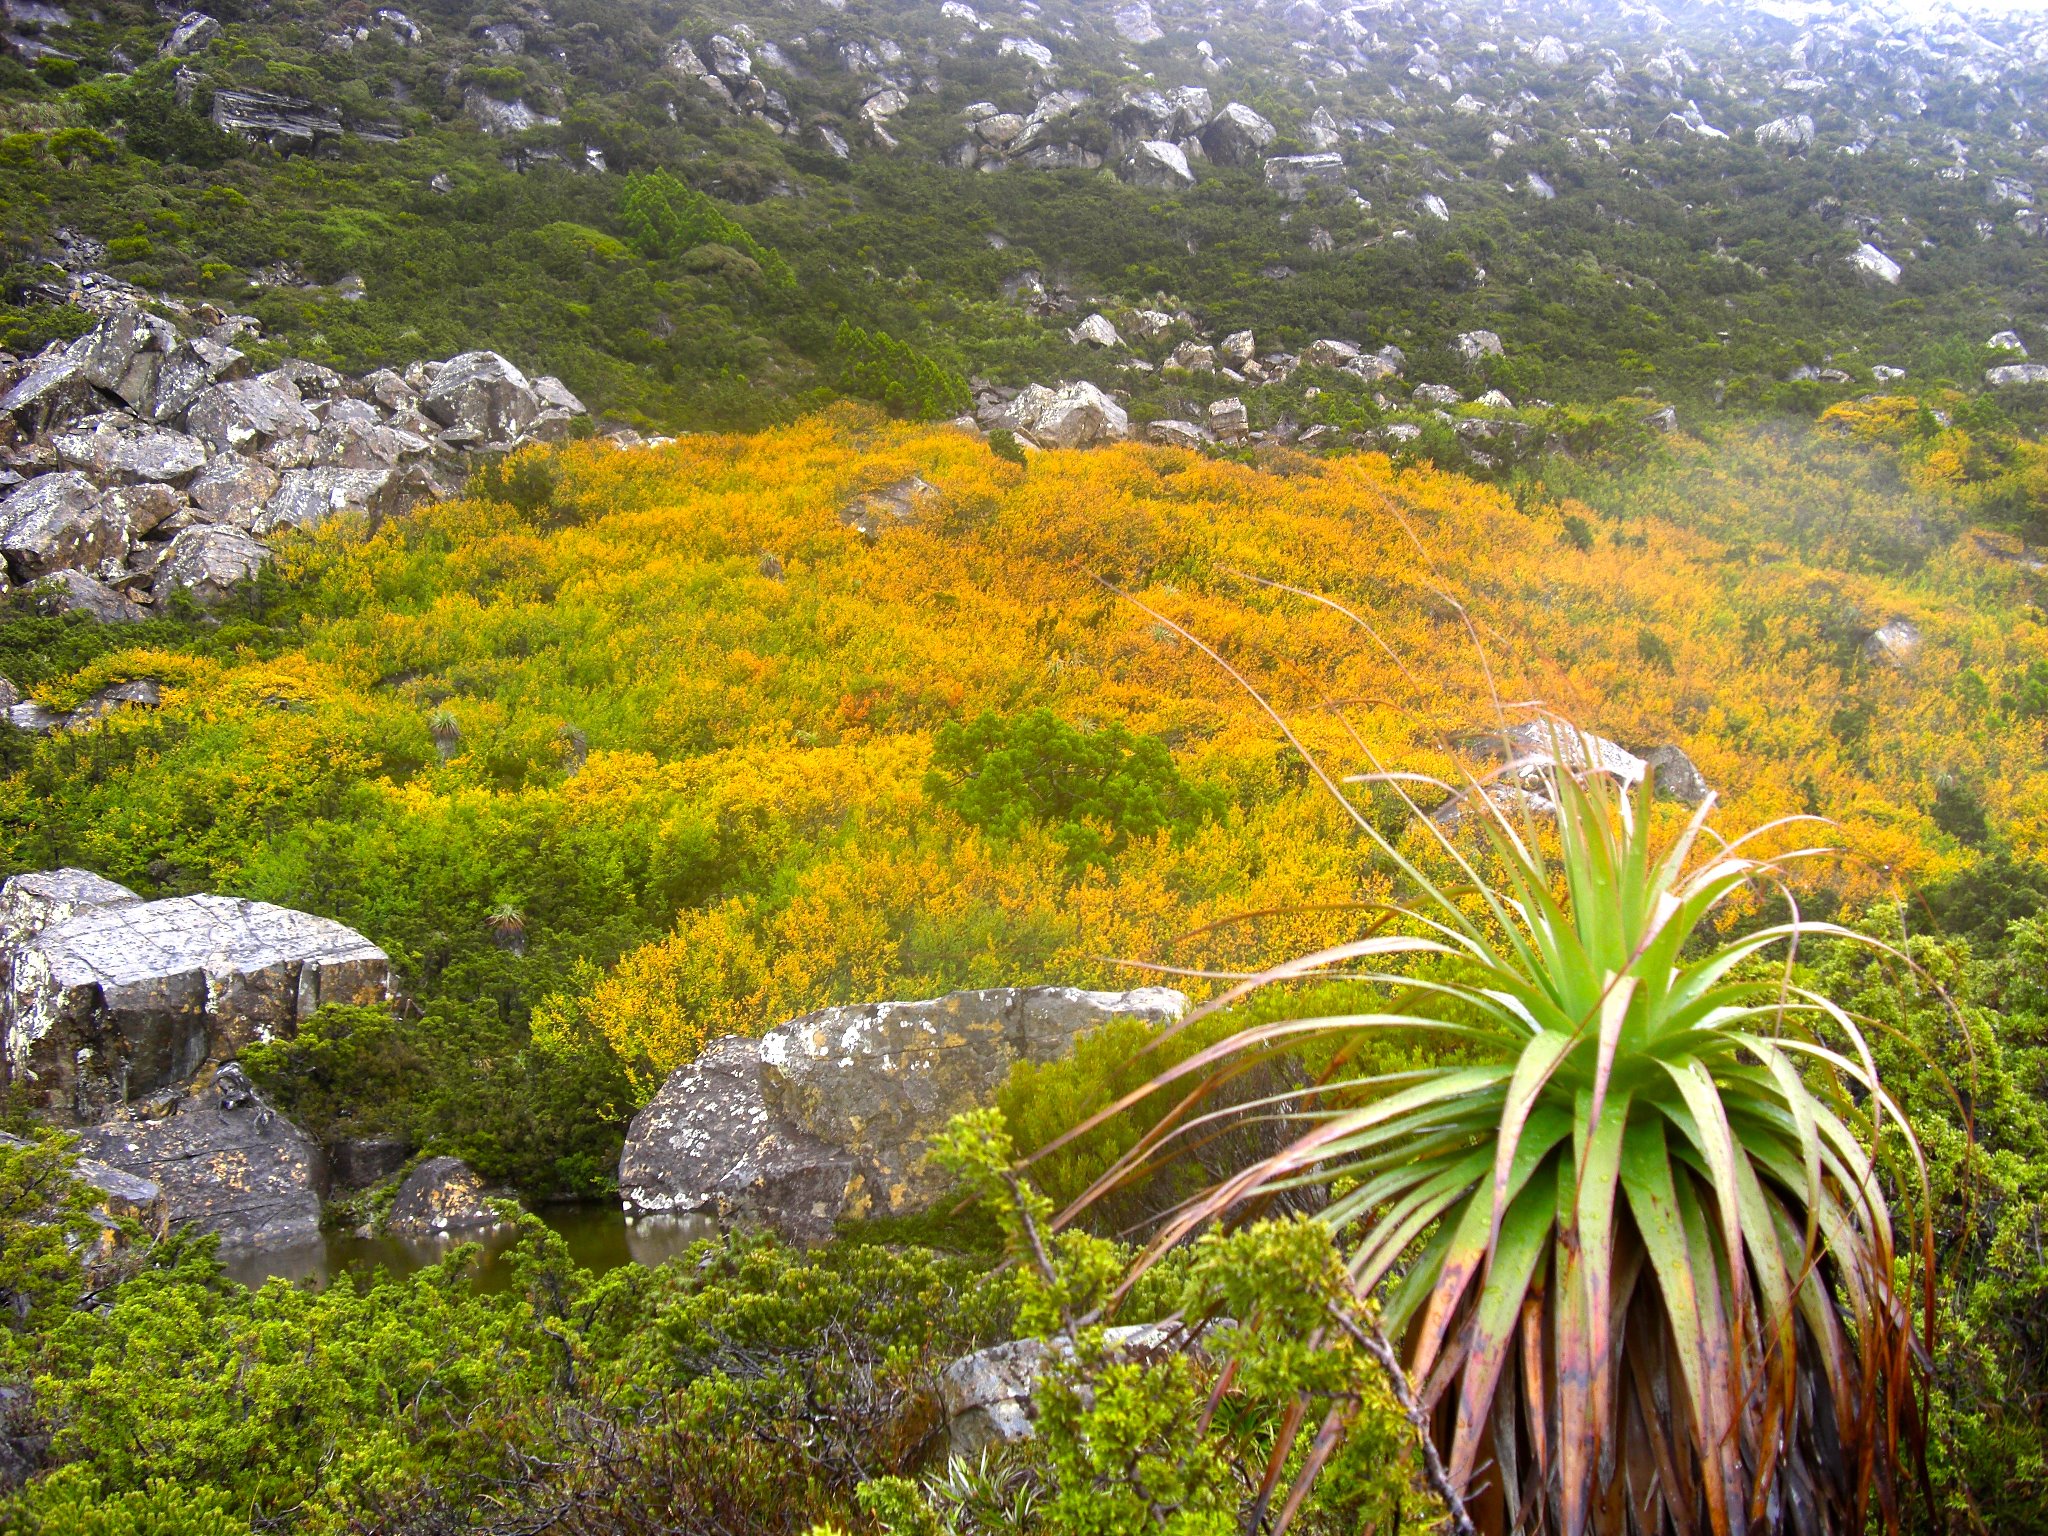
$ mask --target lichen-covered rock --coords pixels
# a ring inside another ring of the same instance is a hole
[[[214,384],[196,395],[186,414],[186,431],[206,444],[214,452],[253,450],[277,438],[312,433],[320,423],[304,405],[288,380],[275,373]]]
[[[889,527],[915,525],[938,506],[942,498],[940,492],[921,477],[914,475],[892,485],[856,496],[841,509],[840,520],[872,540]]]
[[[243,378],[249,370],[245,355],[232,347],[203,336],[186,339],[166,355],[158,365],[144,411],[150,420],[165,424],[186,412],[199,395],[216,383]]]
[[[1712,791],[1704,777],[1683,750],[1675,744],[1660,745],[1645,754],[1643,759],[1657,795],[1690,807],[1696,807],[1704,801]]]
[[[440,368],[420,399],[422,411],[449,431],[480,445],[513,440],[532,425],[540,414],[541,406],[524,373],[497,353],[484,351],[458,355]]]
[[[1201,131],[1201,143],[1211,159],[1226,165],[1248,165],[1258,160],[1277,135],[1274,125],[1249,107],[1237,102],[1230,102]]]
[[[1266,158],[1263,165],[1264,180],[1268,188],[1290,201],[1301,201],[1316,187],[1341,186],[1346,171],[1342,155],[1333,151]]]
[[[1015,1444],[1030,1438],[1035,1431],[1036,1395],[1044,1376],[1057,1363],[1074,1360],[1073,1346],[1065,1337],[1012,1339],[954,1360],[940,1374],[940,1399],[946,1415],[949,1453],[953,1458],[974,1459],[988,1448]],[[1196,1342],[1178,1321],[1114,1326],[1103,1331],[1103,1343],[1111,1359],[1132,1361],[1183,1350]]]
[[[369,1003],[388,996],[389,964],[383,952],[344,925],[289,909],[227,897],[198,895],[148,902],[110,901],[77,910],[7,949],[0,1013],[0,1078],[21,1085],[46,1115],[61,1122],[90,1123],[117,1107],[190,1081],[209,1062],[224,1061],[249,1042],[289,1033],[324,1002]],[[0,889],[0,908],[11,899],[12,881]]]
[[[119,559],[127,544],[126,522],[103,505],[99,488],[87,474],[74,470],[40,476],[19,487],[0,502],[0,550],[15,581],[29,582],[58,570],[103,566]]]
[[[926,1163],[927,1140],[955,1114],[986,1100],[1018,1060],[1047,1061],[1066,1054],[1077,1035],[1118,1017],[1168,1023],[1187,1007],[1182,994],[1155,987],[1117,994],[1038,986],[962,992],[935,999],[833,1007],[784,1023],[757,1041],[728,1037],[673,1075],[633,1124],[619,1165],[622,1197],[631,1212],[701,1214],[763,1221],[800,1240],[822,1240],[840,1218],[924,1209],[946,1184]]]
[[[179,334],[170,323],[131,305],[121,307],[73,344],[68,355],[85,381],[135,407],[149,398],[164,355],[176,346]]]
[[[82,613],[101,623],[121,623],[138,622],[146,616],[144,610],[125,594],[86,572],[75,569],[63,569],[38,578],[28,590],[38,612],[52,616]]]
[[[496,1196],[466,1162],[452,1156],[438,1156],[424,1160],[407,1175],[396,1193],[386,1219],[387,1230],[403,1236],[436,1236],[452,1232],[471,1231],[502,1225],[502,1219],[487,1203]]]
[[[1080,448],[1128,437],[1128,416],[1123,408],[1092,383],[1080,381],[1052,390],[1033,385],[1017,395],[1001,424],[1027,433],[1039,445],[1051,448]]]
[[[1173,191],[1192,186],[1196,179],[1184,151],[1175,143],[1163,140],[1142,140],[1133,146],[1123,163],[1121,179],[1144,190]]]
[[[203,606],[214,606],[227,600],[240,586],[252,579],[270,558],[263,544],[236,527],[205,525],[184,529],[175,536],[163,561],[154,569],[158,591],[186,590]]]
[[[1468,365],[1476,365],[1488,357],[1503,356],[1503,347],[1500,337],[1492,331],[1482,329],[1462,333],[1455,339],[1455,348],[1462,360]]]
[[[629,1127],[619,1167],[620,1194],[628,1211],[640,1214],[691,1214],[766,1223],[800,1241],[819,1241],[830,1236],[855,1170],[852,1155],[801,1132],[771,1114],[762,1091],[759,1041],[729,1036],[713,1043],[692,1063],[677,1070]]]
[[[60,342],[37,357],[26,372],[0,398],[0,413],[12,418],[16,425],[31,433],[45,432],[100,408],[104,398],[71,355],[70,349]]]
[[[319,1235],[319,1160],[313,1144],[256,1093],[238,1066],[229,1063],[196,1091],[178,1091],[79,1132],[79,1154],[155,1184],[161,1190],[163,1217],[172,1224],[189,1223],[221,1237],[224,1248],[289,1246],[316,1241]]]
[[[216,455],[185,489],[192,502],[205,516],[204,521],[222,523],[245,529],[251,527],[277,490],[281,479],[276,471],[258,461],[231,452]]]
[[[1207,443],[1207,436],[1202,427],[1193,422],[1175,419],[1161,419],[1148,423],[1145,429],[1146,440],[1154,444],[1198,450]]]
[[[187,480],[205,466],[207,456],[204,446],[188,435],[159,428],[145,428],[121,435],[110,457],[108,471],[124,480],[169,483]]]
[[[1220,440],[1228,442],[1242,438],[1248,430],[1248,417],[1247,410],[1241,398],[1233,396],[1210,402],[1206,412],[1210,430]]]
[[[318,468],[286,470],[276,492],[251,526],[254,533],[263,534],[286,528],[309,530],[343,512],[361,512],[379,518],[400,510],[403,500],[400,481],[391,468]]]
[[[13,951],[48,927],[86,910],[141,901],[140,897],[130,889],[85,870],[67,867],[16,875],[0,885],[0,984],[4,984],[5,968],[10,964]]]

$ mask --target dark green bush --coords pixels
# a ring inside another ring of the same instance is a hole
[[[1047,827],[1066,849],[1072,868],[1106,864],[1135,837],[1149,837],[1166,830],[1182,834],[1221,814],[1226,800],[1220,788],[1186,783],[1164,742],[1135,735],[1120,725],[1084,732],[1043,708],[1006,720],[989,713],[972,722],[950,722],[938,731],[925,793],[992,837],[1013,838],[1028,826]]]

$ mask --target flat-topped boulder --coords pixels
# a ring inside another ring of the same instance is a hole
[[[230,1062],[196,1090],[181,1090],[126,1109],[104,1122],[80,1131],[78,1147],[81,1156],[151,1183],[161,1192],[162,1219],[173,1225],[188,1223],[220,1236],[224,1247],[283,1247],[316,1241],[319,1235],[319,1160],[315,1146],[257,1094],[239,1067]]]
[[[631,1125],[620,1164],[621,1198],[633,1213],[696,1214],[763,1222],[801,1241],[823,1240],[839,1219],[925,1210],[945,1189],[945,1179],[927,1164],[928,1141],[953,1115],[986,1101],[1018,1060],[1047,1061],[1067,1054],[1078,1035],[1117,1018],[1133,1018],[1164,1025],[1184,1013],[1187,998],[1163,987],[1097,993],[1062,986],[965,991],[934,999],[851,1005],[825,1009],[779,1025],[757,1041],[727,1036],[673,1075]]]
[[[58,1123],[91,1123],[119,1106],[182,1084],[252,1041],[288,1034],[323,1003],[371,1003],[389,996],[389,963],[382,950],[340,923],[264,903],[204,894],[141,902],[119,887],[85,891],[91,902],[26,934],[0,954],[0,1078],[28,1085],[35,1105]],[[14,877],[0,891],[0,912],[30,910],[37,901],[60,903],[79,871]]]
[[[0,966],[8,963],[13,949],[31,939],[46,928],[86,910],[141,901],[140,897],[128,888],[87,871],[69,867],[16,875],[0,885]]]

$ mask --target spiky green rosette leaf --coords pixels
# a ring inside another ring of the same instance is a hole
[[[1228,1111],[1203,1109],[1202,1080],[1317,1038],[1374,1029],[1440,1030],[1458,1042],[1454,1061],[1393,1076],[1340,1078],[1252,1106],[1289,1124],[1286,1144],[1176,1211],[1154,1250],[1308,1185],[1332,1193],[1319,1214],[1344,1242],[1360,1294],[1378,1294],[1457,1483],[1483,1528],[1536,1532],[1863,1531],[1872,1503],[1894,1524],[1903,1447],[1918,1432],[1911,1306],[1895,1285],[1899,1252],[1886,1187],[1914,1193],[1919,1153],[1852,1018],[1758,958],[1822,936],[1871,942],[1837,926],[1798,919],[1720,942],[1705,927],[1719,906],[1801,854],[1765,860],[1707,838],[1709,803],[1660,848],[1645,807],[1600,775],[1549,770],[1540,793],[1555,809],[1554,854],[1526,814],[1518,825],[1476,784],[1491,858],[1472,858],[1429,824],[1466,878],[1448,890],[1382,839],[1415,895],[1400,911],[1414,937],[1378,936],[1270,971],[1257,982],[1424,955],[1425,974],[1374,973],[1395,998],[1386,1011],[1260,1026],[1195,1055],[1143,1091],[1177,1087],[1182,1104],[1103,1184],[1145,1167]],[[1881,1178],[1876,1152],[1900,1149],[1905,1179]],[[1914,1263],[1931,1266],[1931,1232],[1917,1223]],[[1561,743],[1551,762],[1590,762]]]

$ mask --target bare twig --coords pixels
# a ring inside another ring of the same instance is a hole
[[[1453,1536],[1478,1536],[1462,1497],[1446,1471],[1424,1412],[1395,1350],[1375,1319],[1363,1327],[1351,1309],[1332,1304],[1329,1311],[1354,1342],[1380,1365],[1403,1412],[1417,1434],[1422,1451],[1426,1478],[1445,1507]]]

